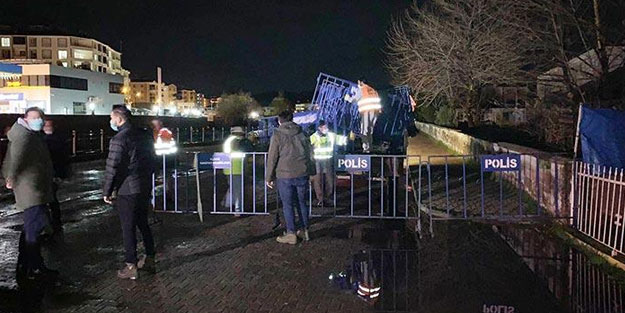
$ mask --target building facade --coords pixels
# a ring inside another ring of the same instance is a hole
[[[172,84],[166,85],[168,84],[161,83],[162,93],[162,99],[158,100],[158,92],[159,84],[155,81],[132,81],[130,84],[130,105],[134,108],[139,108],[152,110],[154,106],[161,106],[165,109],[176,106],[176,102],[178,91],[176,85]]]
[[[26,108],[34,106],[40,107],[48,114],[109,114],[113,104],[124,104],[124,96],[122,92],[124,81],[123,76],[47,64],[21,64],[22,72],[18,77],[0,78],[0,113],[23,113]]]
[[[46,63],[64,67],[85,69],[96,72],[106,73],[128,77],[130,73],[122,67],[121,58],[121,53],[113,49],[109,46],[94,39],[72,36],[36,35],[0,35],[0,60],[8,61],[19,64],[28,63]]]

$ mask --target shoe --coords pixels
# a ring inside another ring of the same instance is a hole
[[[277,237],[277,242],[282,243],[294,245],[297,244],[297,238],[296,234],[292,233],[286,233],[282,235]]]
[[[148,272],[151,273],[156,273],[156,267],[155,262],[156,264],[155,258],[154,256],[150,256],[142,255],[139,259],[137,263],[137,267],[139,270],[143,270]]]
[[[297,230],[296,236],[304,241],[310,241],[310,239],[308,229]]]
[[[137,265],[130,263],[126,263],[125,267],[117,272],[117,274],[118,278],[123,279],[127,279],[136,280],[138,277]]]

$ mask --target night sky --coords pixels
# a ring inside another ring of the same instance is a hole
[[[392,18],[397,16],[411,4],[411,0],[362,0],[344,1],[320,0],[298,1],[251,0],[205,1],[139,1],[135,0],[81,1],[19,1],[5,0],[0,11],[0,24],[21,27],[28,25],[47,25],[61,28],[70,33],[88,35],[119,49],[123,41],[123,66],[132,72],[131,78],[155,79],[156,65],[163,67],[164,81],[214,95],[227,91],[247,90],[256,93],[281,90],[297,92],[313,90],[317,74],[321,71],[354,81],[363,76],[375,86],[388,84],[390,79],[385,69],[383,52],[387,31]]]

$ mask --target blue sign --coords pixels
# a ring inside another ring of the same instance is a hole
[[[0,101],[13,101],[24,100],[24,94],[22,93],[0,93]]]
[[[360,171],[366,172],[370,171],[371,163],[371,159],[369,155],[344,155],[342,156],[338,156],[337,161],[336,167],[338,171],[351,171],[349,172]]]
[[[495,155],[481,155],[481,168],[483,172],[497,172],[516,171],[520,171],[521,167],[521,156],[518,154],[499,154]]]
[[[222,169],[230,168],[230,155],[227,153],[197,153],[196,156],[196,168],[199,170]]]

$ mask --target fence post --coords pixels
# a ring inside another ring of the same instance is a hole
[[[205,135],[206,127],[202,127],[201,130],[202,131],[201,136],[202,140],[201,138],[202,143],[205,143]]]
[[[103,154],[104,152],[104,144],[105,146],[104,139],[104,130],[102,129],[100,129],[100,149]]]
[[[77,135],[76,130],[72,130],[72,153],[75,157],[77,150]]]
[[[178,127],[176,129],[176,139],[177,137],[176,141],[180,144],[183,144],[180,141],[180,131]]]
[[[193,128],[194,127],[190,126],[189,131],[190,135],[189,142],[192,143],[193,143]]]
[[[216,138],[215,137],[215,128],[213,125],[212,130],[212,141],[214,142]]]
[[[226,128],[222,127],[221,138],[222,141],[224,139],[225,129]]]

